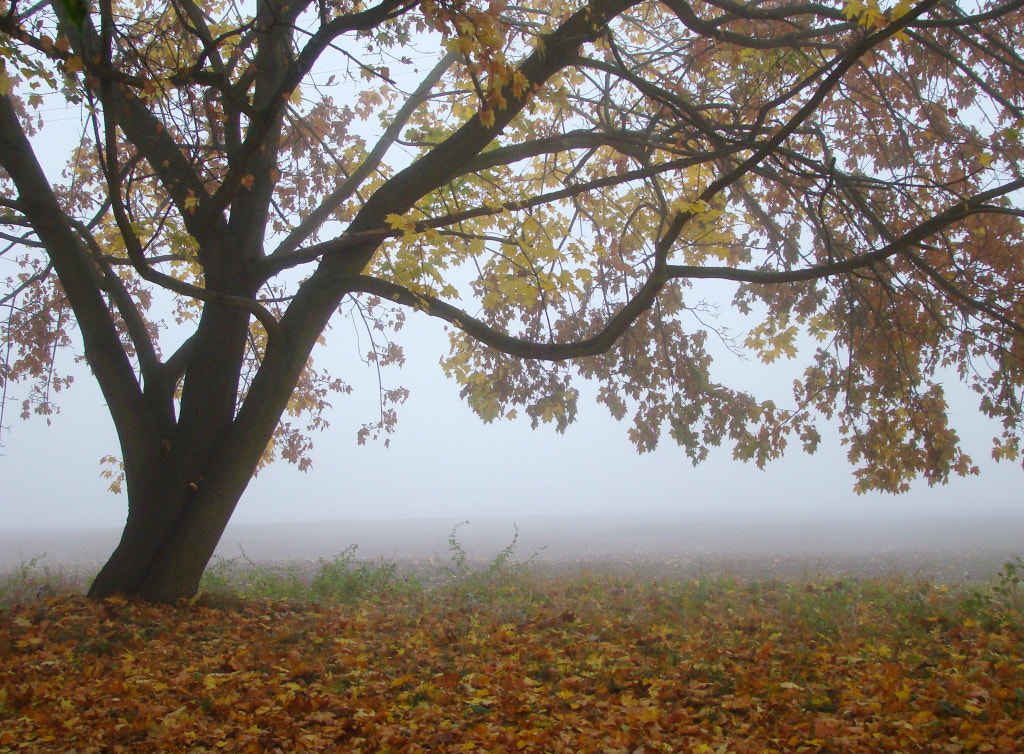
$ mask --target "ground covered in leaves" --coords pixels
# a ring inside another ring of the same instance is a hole
[[[216,595],[171,608],[115,600],[96,603],[71,594],[0,608],[0,751],[123,752],[209,751],[228,752],[736,752],[1019,751],[1024,737],[1024,641],[1019,584],[1009,582],[965,591],[909,580],[835,580],[741,583],[724,577],[674,581],[583,572],[560,576],[521,572],[502,578],[477,579],[438,588],[392,589],[352,601],[290,601]]]

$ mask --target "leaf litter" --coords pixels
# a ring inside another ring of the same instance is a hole
[[[725,577],[673,582],[589,572],[541,575],[533,571],[512,577],[373,597],[349,604],[206,596],[170,608],[116,599],[97,602],[69,594],[0,609],[0,752],[69,752],[627,752],[1015,752],[1024,738],[1024,646],[1019,593],[986,589],[958,590],[905,579],[739,582]]]

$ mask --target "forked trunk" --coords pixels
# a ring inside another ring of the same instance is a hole
[[[318,309],[319,318],[270,341],[261,367],[237,416],[223,424],[208,420],[211,414],[189,408],[184,400],[176,438],[151,478],[138,478],[146,471],[125,467],[129,480],[129,514],[121,542],[92,585],[89,595],[100,599],[118,593],[155,602],[167,602],[194,597],[206,567],[273,434],[316,339],[334,308],[328,299]],[[224,343],[213,338],[211,347],[193,357],[197,365],[204,358],[224,360]],[[201,387],[210,389],[215,381],[216,371],[202,371]],[[235,396],[235,386],[226,380],[220,391],[229,399]]]
[[[97,599],[119,594],[154,602],[169,602],[192,597],[197,593],[202,575],[255,468],[245,453],[236,448],[218,453],[209,471],[197,484],[182,477],[176,480],[160,479],[158,484],[145,485],[152,492],[142,501],[131,501],[127,522],[119,544],[92,584],[88,595]]]
[[[117,594],[135,597],[154,602],[172,602],[179,599],[192,597],[197,593],[202,575],[223,532],[224,526],[205,529],[199,537],[185,533],[195,530],[187,522],[200,514],[199,505],[192,503],[186,510],[181,521],[165,523],[146,522],[142,516],[134,511],[130,512],[119,544],[90,587],[89,597],[103,598]],[[237,502],[237,498],[220,504],[232,511]]]
[[[159,603],[194,597],[209,560],[270,439],[290,391],[288,384],[280,384],[263,406],[269,410],[256,423],[237,419],[219,427],[216,422],[179,423],[177,436],[162,462],[147,470],[128,468],[129,513],[120,543],[91,586],[90,596],[100,598],[121,594]]]

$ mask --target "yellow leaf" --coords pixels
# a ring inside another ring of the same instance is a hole
[[[385,221],[392,229],[399,230],[404,230],[407,226],[407,222],[403,216],[393,213],[385,216]]]
[[[891,19],[896,20],[900,18],[908,12],[913,6],[912,0],[900,0],[900,2],[896,5],[891,14]]]
[[[82,58],[78,55],[70,56],[65,63],[65,68],[68,73],[75,73],[84,70],[84,66]]]
[[[846,3],[843,9],[843,15],[847,17],[848,19],[853,20],[857,19],[866,9],[863,3],[859,2],[859,0],[853,0],[850,2]]]
[[[467,37],[457,37],[445,41],[444,45],[449,51],[453,51],[465,56],[469,56],[472,52],[474,48],[473,40]]]

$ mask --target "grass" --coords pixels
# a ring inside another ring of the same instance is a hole
[[[41,600],[53,596],[83,589],[81,575],[68,572],[59,566],[54,566],[46,562],[46,553],[32,557],[7,573],[0,575],[0,608],[16,604]]]
[[[216,562],[207,574],[200,599],[169,608],[115,600],[95,603],[68,592],[65,576],[30,560],[0,585],[0,751],[525,751],[550,752],[1017,751],[1024,729],[1024,563],[1017,557],[987,581],[946,587],[911,577],[742,580],[725,574],[674,578],[596,568],[556,571],[516,558],[516,538],[488,562],[475,564],[458,541],[458,526],[449,537],[447,554],[419,571],[404,571],[390,560],[359,560],[354,546],[309,567],[258,565],[244,557]]]
[[[467,600],[478,599],[488,592],[493,598],[496,588],[528,573],[538,552],[523,560],[517,560],[518,528],[514,529],[511,541],[486,563],[474,562],[458,538],[459,529],[470,522],[464,521],[455,525],[448,534],[446,557],[434,557],[426,568],[402,570],[395,561],[384,558],[359,560],[357,545],[350,545],[330,560],[322,559],[304,566],[295,563],[271,564],[253,562],[242,549],[241,556],[229,559],[215,557],[201,582],[201,591],[214,598],[231,599],[235,598],[281,600],[351,604],[364,600],[382,600],[402,595],[435,590],[440,587],[454,588]]]

